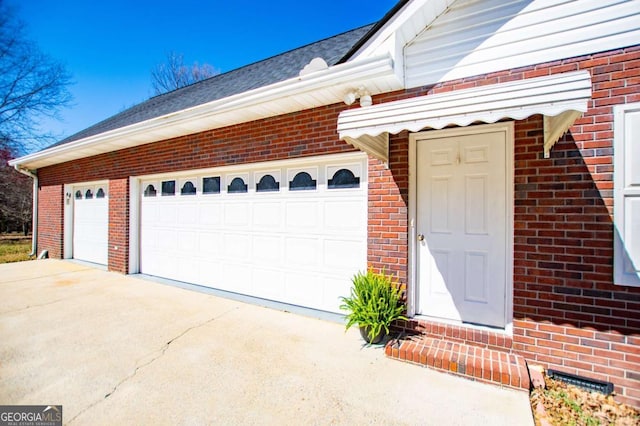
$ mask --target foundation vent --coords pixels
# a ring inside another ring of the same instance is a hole
[[[607,395],[613,393],[613,383],[596,380],[551,369],[547,370],[547,375],[551,378],[591,391],[602,393]]]

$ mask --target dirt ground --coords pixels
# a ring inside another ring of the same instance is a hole
[[[640,424],[640,412],[634,408],[614,401],[613,396],[601,394],[597,392],[590,392],[577,387],[545,376],[546,389],[534,389],[530,397],[536,425],[540,426],[548,424],[561,426],[570,425],[591,426],[599,425],[634,426]],[[541,404],[545,409],[537,407]]]

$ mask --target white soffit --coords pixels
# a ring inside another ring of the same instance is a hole
[[[327,69],[309,72],[297,77],[236,95],[158,117],[61,145],[55,146],[11,161],[10,165],[33,170],[46,166],[180,136],[316,107],[341,102],[345,92],[364,84],[371,94],[383,93],[403,88],[402,83],[395,74],[393,61],[387,54],[336,65]]]
[[[591,95],[591,77],[588,71],[577,71],[472,88],[390,102],[373,106],[346,110],[340,113],[338,120],[338,130],[340,138],[383,161],[387,162],[388,134],[395,134],[405,130],[416,132],[426,128],[440,129],[450,125],[465,126],[475,122],[493,123],[505,118],[524,119],[535,114],[544,114],[544,153],[547,158],[550,149],[582,113],[586,112]],[[381,144],[387,145],[381,148]]]

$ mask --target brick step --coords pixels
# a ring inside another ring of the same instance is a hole
[[[390,340],[385,347],[385,353],[388,357],[425,366],[475,380],[521,390],[529,390],[530,382],[526,362],[522,356],[504,350],[492,349],[421,335],[415,335],[397,339]]]

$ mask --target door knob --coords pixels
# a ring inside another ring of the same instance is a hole
[[[417,239],[418,237],[418,241],[423,241],[424,239],[424,235],[422,234],[418,234]]]

